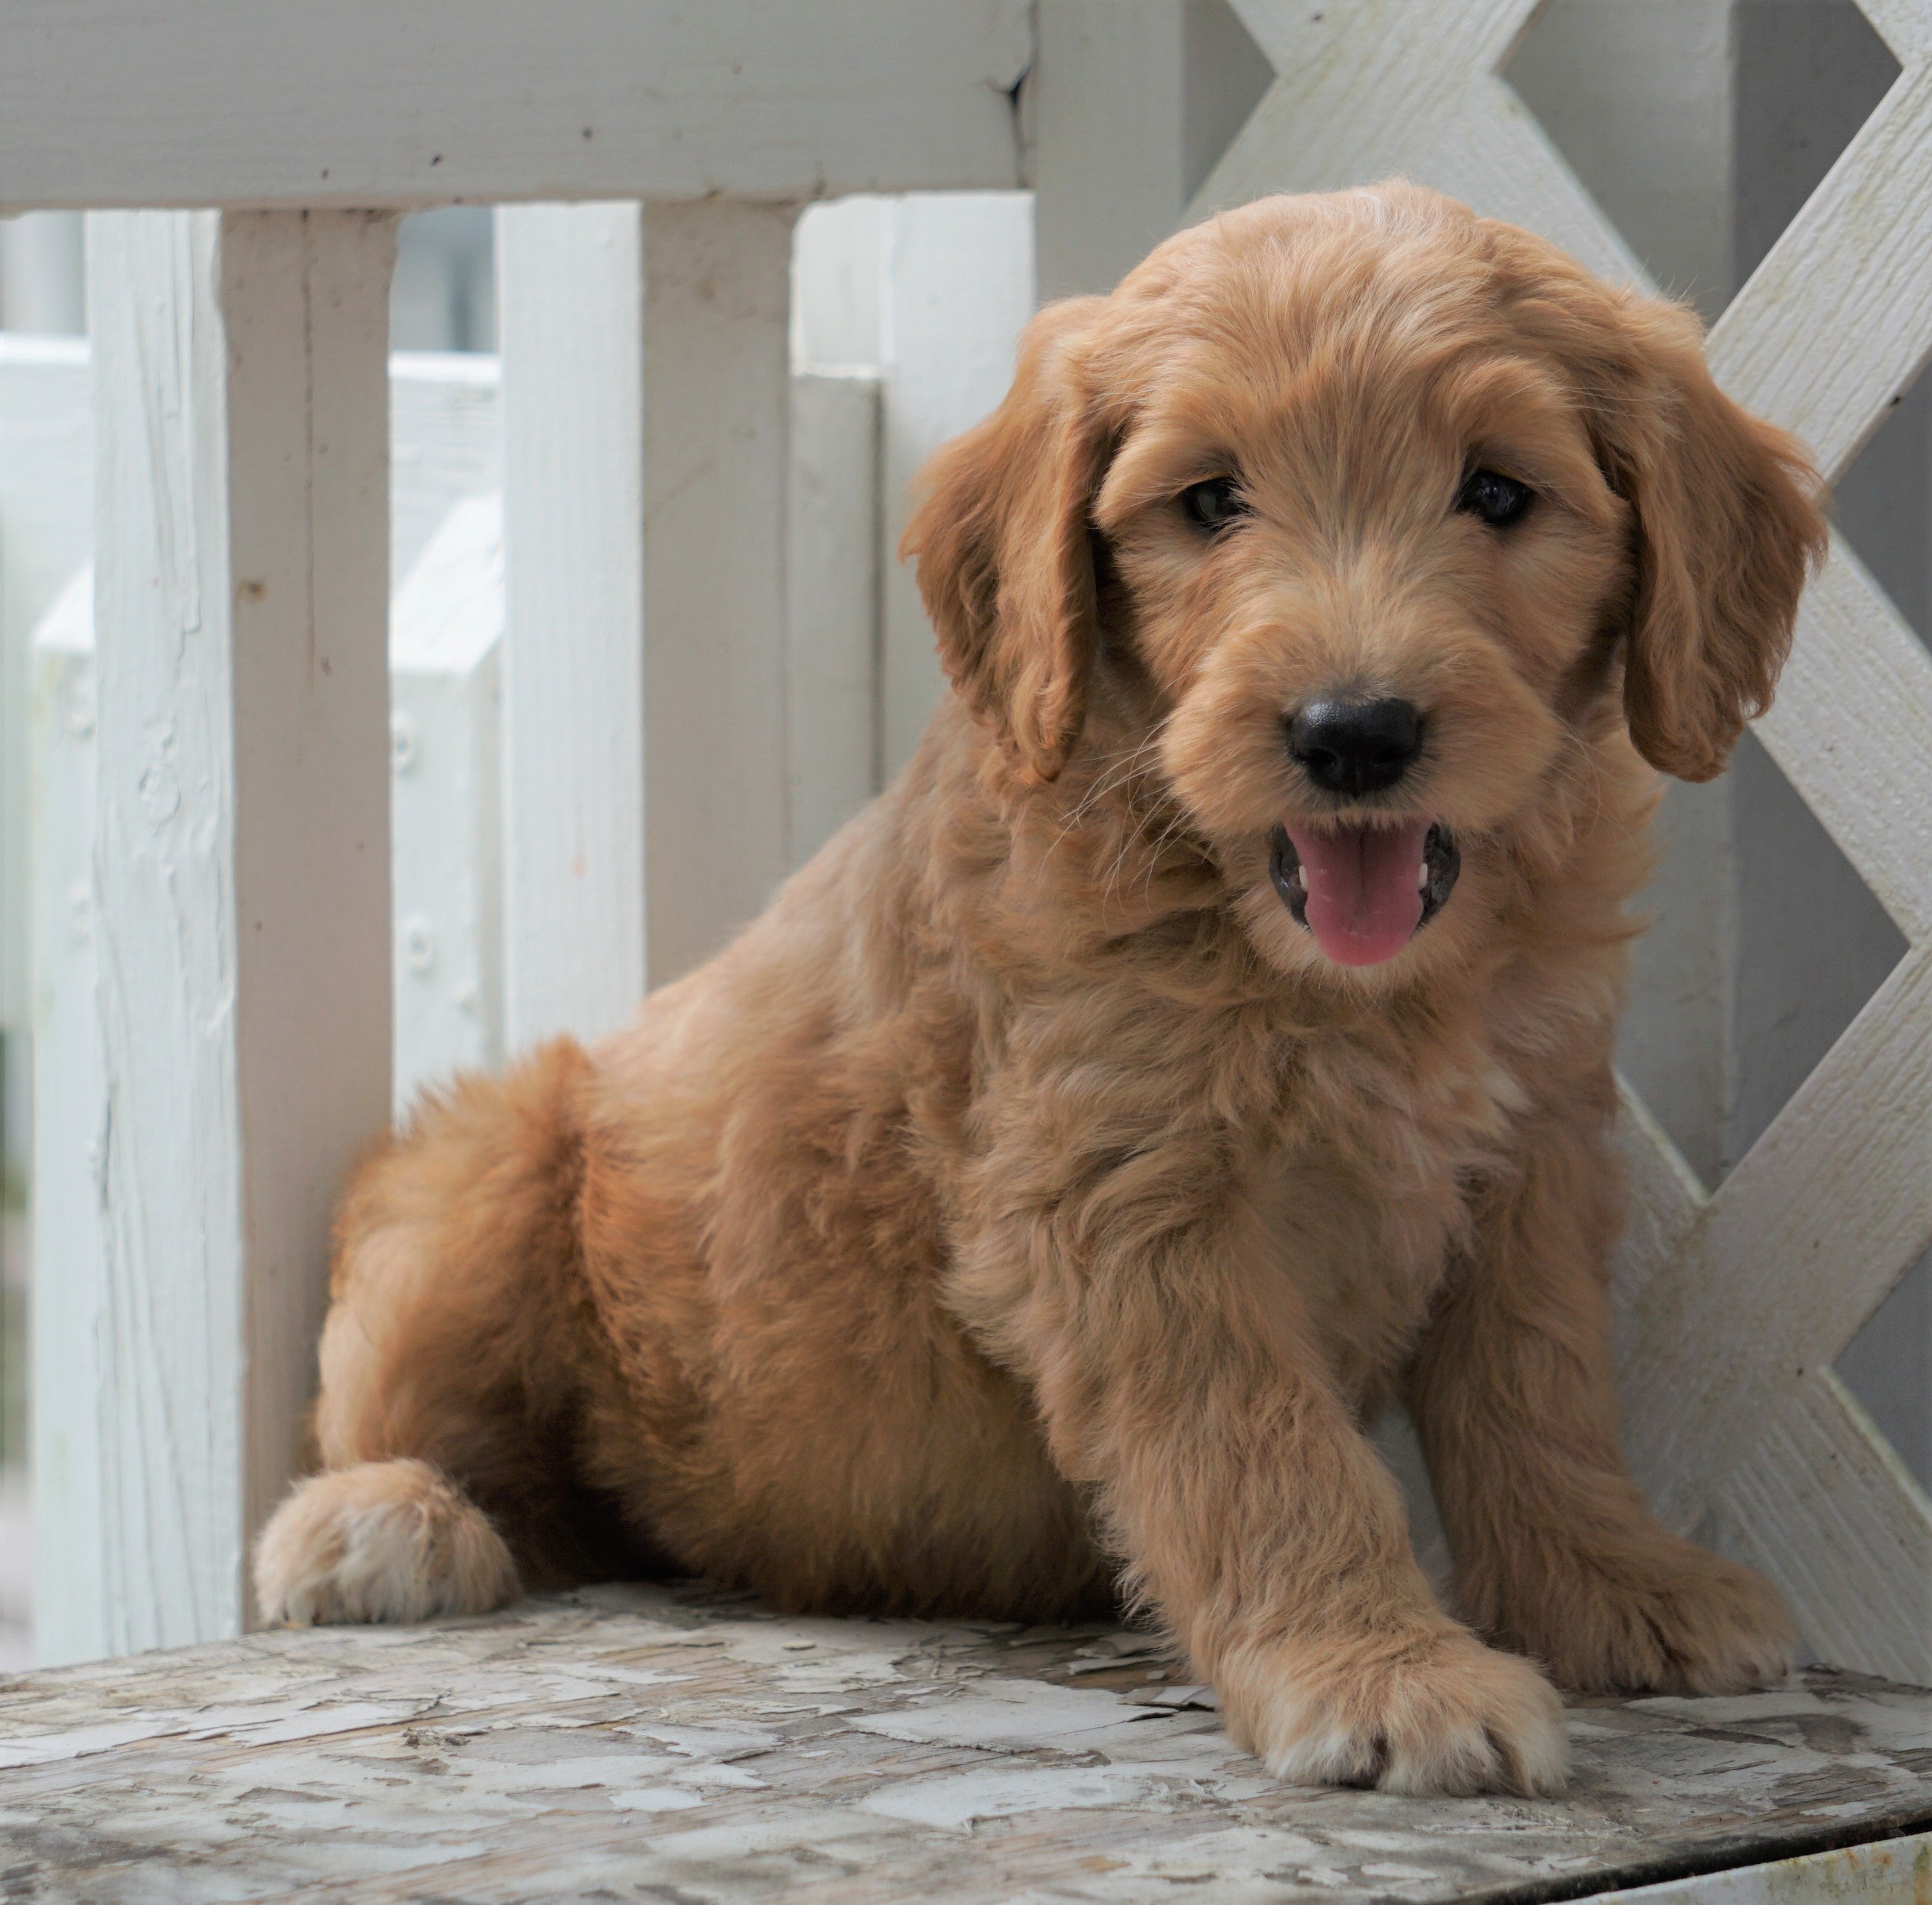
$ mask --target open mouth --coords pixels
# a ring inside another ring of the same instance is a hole
[[[1274,888],[1293,917],[1311,933],[1327,957],[1341,965],[1363,966],[1380,964],[1394,956],[1447,902],[1460,873],[1460,856],[1451,834],[1438,824],[1418,820],[1382,828],[1356,825],[1329,829],[1274,827],[1269,871]]]

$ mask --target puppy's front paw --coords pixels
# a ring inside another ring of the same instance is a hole
[[[1612,1552],[1544,1556],[1532,1582],[1518,1589],[1496,1629],[1546,1662],[1559,1684],[1586,1691],[1654,1691],[1700,1695],[1737,1693],[1784,1680],[1794,1663],[1795,1629],[1781,1597],[1769,1582],[1747,1568],[1657,1530]]]
[[[1490,1649],[1460,1628],[1425,1628],[1405,1638],[1250,1651],[1230,1660],[1218,1678],[1230,1734],[1281,1777],[1295,1784],[1370,1786],[1404,1793],[1468,1795],[1488,1790],[1532,1795],[1559,1793],[1568,1780],[1568,1748],[1562,1706],[1552,1688],[1531,1663]]]

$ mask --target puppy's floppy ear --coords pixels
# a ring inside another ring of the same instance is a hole
[[[1634,586],[1627,630],[1624,682],[1625,715],[1634,743],[1654,766],[1688,781],[1706,781],[1723,770],[1744,723],[1768,707],[1790,647],[1798,596],[1827,543],[1820,481],[1804,447],[1792,436],[1749,416],[1718,388],[1705,363],[1699,325],[1687,311],[1628,296],[1617,298],[1624,375],[1598,392],[1598,446],[1612,483],[1634,510]]]
[[[917,579],[948,676],[982,720],[992,725],[1022,777],[1036,784],[1052,781],[1063,767],[1083,724],[1088,674],[1098,643],[1097,604],[1088,514],[1108,455],[1107,434],[1083,373],[1079,343],[1102,299],[1084,298],[1048,307],[1028,327],[1012,390],[993,416],[938,450],[920,478],[923,495],[902,541],[900,555],[918,557]]]

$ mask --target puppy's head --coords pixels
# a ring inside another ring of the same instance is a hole
[[[1053,306],[1030,329],[1012,393],[992,418],[939,453],[906,538],[952,680],[998,738],[1018,782],[1045,788],[1094,738],[1096,710],[1138,710],[1166,789],[1222,873],[1264,950],[1302,969],[1408,966],[1456,939],[1457,896],[1497,890],[1514,836],[1588,782],[1580,760],[1618,717],[1653,765],[1690,780],[1712,776],[1774,688],[1802,586],[1823,537],[1815,477],[1796,441],[1741,412],[1710,380],[1694,320],[1677,308],[1606,287],[1544,242],[1398,184],[1346,194],[1264,200],[1169,240],[1111,296]]]

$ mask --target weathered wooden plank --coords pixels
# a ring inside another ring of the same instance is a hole
[[[873,1905],[932,1898],[970,1905],[1049,1898],[1087,1905],[1148,1905],[1185,1895],[1235,1900],[1559,1899],[1897,1836],[1932,1824],[1932,1695],[1824,1672],[1736,1700],[1586,1700],[1570,1708],[1576,1779],[1562,1801],[1439,1800],[1282,1786],[1238,1751],[1149,1636],[1105,1630],[777,1618],[745,1600],[690,1589],[606,1588],[532,1604],[490,1620],[407,1630],[316,1630],[20,1678],[0,1690],[0,1840],[10,1882],[38,1900],[113,1905],[155,1895],[386,1900],[673,1897],[710,1905],[769,1898]]]
[[[94,1363],[71,1375],[102,1397],[100,1524],[65,1531],[106,1585],[103,1652],[240,1630],[246,1618],[242,1570],[247,1541],[292,1473],[326,1288],[327,1228],[343,1170],[386,1114],[390,1092],[386,302],[393,221],[364,214],[98,214],[90,226],[88,274],[100,461],[96,584],[100,785],[95,928],[107,1105],[100,1330]]]
[[[1870,1905],[1914,1905],[1932,1888],[1932,1834],[1915,1834],[1903,1837],[1601,1894],[1598,1905],[1818,1905],[1818,1901],[1870,1901]]]
[[[832,191],[1016,185],[1021,164],[1010,94],[1031,56],[1025,0],[559,0],[539,8],[514,0],[344,0],[320,10],[302,0],[183,0],[160,10],[138,0],[23,0],[9,8],[0,76],[0,208],[54,205],[403,206],[445,202],[731,195],[802,198]]]

